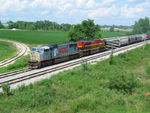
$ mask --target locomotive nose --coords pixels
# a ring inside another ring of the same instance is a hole
[[[30,61],[34,62],[38,62],[40,59],[39,53],[37,52],[32,52],[30,56]]]

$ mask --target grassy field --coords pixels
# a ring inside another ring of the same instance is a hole
[[[0,61],[4,60],[5,59],[9,58],[15,55],[17,51],[14,45],[13,45],[9,43],[0,41]]]
[[[69,41],[68,32],[56,32],[40,31],[20,31],[4,30],[0,30],[0,37],[3,38],[13,40],[19,41],[30,44],[44,44],[59,43],[67,42]],[[108,37],[119,36],[126,35],[127,32],[108,32],[104,31],[106,32],[102,32],[102,36],[104,37]]]
[[[25,56],[23,57],[22,57],[16,61],[16,62],[5,67],[0,68],[0,73],[3,73],[12,71],[25,68],[29,65],[28,64],[29,56]]]
[[[20,31],[4,30],[0,30],[0,37],[7,39],[14,40],[15,40],[26,43],[31,44],[43,44],[58,43],[67,42],[68,40],[68,35],[67,37],[68,33],[66,32],[55,32],[39,31]]]
[[[23,86],[16,90],[12,91],[12,94],[9,96],[0,95],[0,112],[5,113],[66,113],[149,113],[150,109],[150,97],[145,95],[146,92],[150,92],[150,53],[147,51],[150,51],[150,45],[136,49],[125,53],[118,56],[112,57],[109,59],[98,63],[94,65],[85,65],[85,64],[80,67],[67,71],[61,73],[56,76],[54,76],[50,79],[46,79],[40,82],[35,83],[28,86]]]
[[[125,31],[127,32],[123,31],[125,32],[121,31],[123,32],[114,32],[104,31],[102,32],[101,33],[103,38],[116,37],[120,36],[124,36],[130,34],[130,32]]]

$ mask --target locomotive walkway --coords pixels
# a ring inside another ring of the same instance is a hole
[[[0,92],[2,91],[1,86],[6,83],[10,84],[10,88],[13,89],[14,89],[22,85],[30,85],[28,84],[33,83],[42,79],[49,78],[54,75],[65,70],[72,69],[82,64],[83,62],[84,61],[92,63],[92,64],[98,62],[96,61],[101,61],[106,59],[110,57],[111,53],[111,50],[107,51],[100,53],[84,57],[70,61],[62,63],[47,67],[39,69],[33,70],[32,71],[30,70],[23,73],[15,74],[13,76],[7,75],[1,75],[0,80]],[[147,43],[150,43],[150,40],[143,42],[141,42],[134,44],[119,48],[114,49],[114,54],[112,55],[117,55],[121,53],[123,53],[130,50],[140,47]]]
[[[7,66],[13,63],[18,59],[21,57],[26,55],[29,54],[30,49],[29,48],[26,44],[20,42],[12,41],[4,39],[0,39],[0,41],[8,42],[11,43],[16,46],[16,47],[18,51],[16,55],[10,58],[4,60],[0,62],[0,68],[3,67]]]

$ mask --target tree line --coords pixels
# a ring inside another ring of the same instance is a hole
[[[101,28],[113,28],[126,29],[132,29],[133,27],[134,26],[130,26],[120,25],[101,25]]]
[[[1,22],[0,20],[0,29],[3,28],[4,28],[4,26]]]
[[[54,31],[69,31],[72,26],[71,24],[58,24],[58,23],[47,20],[45,20],[43,21],[30,22],[20,21],[15,22],[11,21],[7,22],[8,26],[8,29],[17,28],[15,29],[30,30],[39,30]]]

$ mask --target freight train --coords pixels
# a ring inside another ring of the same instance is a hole
[[[137,34],[139,35],[134,35],[118,37],[109,38],[105,39],[89,40],[85,40],[74,42],[67,43],[61,44],[46,45],[38,47],[33,47],[30,55],[29,66],[30,68],[34,69],[43,67],[66,61],[89,55],[104,51],[110,48],[115,47],[119,47],[142,41],[149,39],[150,39],[150,34]]]

